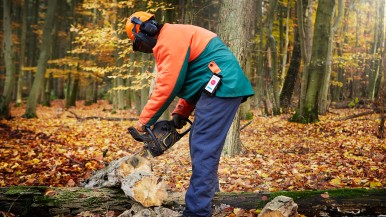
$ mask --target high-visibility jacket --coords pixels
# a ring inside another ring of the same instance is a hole
[[[171,24],[165,23],[158,36],[156,45],[153,50],[158,72],[154,88],[152,93],[147,103],[140,114],[140,123],[146,126],[152,126],[167,108],[177,95],[180,99],[173,113],[178,113],[187,118],[192,111],[204,87],[208,82],[214,73],[219,73],[222,77],[221,83],[215,94],[216,97],[238,97],[243,96],[247,97],[254,94],[250,83],[244,74],[236,58],[229,49],[219,38],[216,34],[203,28],[191,25],[177,24]],[[211,62],[216,64],[215,70],[208,67]]]

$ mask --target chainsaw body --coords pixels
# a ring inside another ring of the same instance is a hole
[[[137,141],[144,143],[142,154],[148,152],[154,157],[161,155],[178,141],[186,134],[190,131],[190,127],[183,132],[179,133],[174,126],[173,121],[162,120],[155,123],[152,129],[146,127],[146,133],[141,134],[133,127],[129,127],[128,130],[132,137]],[[191,126],[192,122],[187,119],[187,121]]]

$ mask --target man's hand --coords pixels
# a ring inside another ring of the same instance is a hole
[[[145,132],[144,127],[145,126],[138,121],[136,126],[136,130],[139,132]]]
[[[180,129],[187,124],[186,118],[185,118],[178,114],[173,114],[173,119],[174,127],[175,125],[176,129]]]

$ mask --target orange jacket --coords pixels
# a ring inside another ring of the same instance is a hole
[[[223,44],[216,34],[203,28],[191,25],[175,24],[169,24],[165,23],[157,39],[157,44],[153,49],[153,53],[155,58],[158,71],[155,86],[149,100],[140,114],[140,123],[147,126],[152,126],[160,116],[167,108],[177,95],[181,98],[173,113],[178,113],[186,117],[192,112],[204,85],[207,83],[212,75],[212,71],[208,68],[208,64],[212,61],[216,62],[222,71],[223,80],[215,96],[224,97],[232,97],[253,95],[252,89],[248,80],[245,76],[232,52]]]

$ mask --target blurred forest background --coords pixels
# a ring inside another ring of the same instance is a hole
[[[133,12],[141,10],[153,13],[160,22],[192,24],[206,28],[218,34],[234,53],[252,84],[256,94],[244,103],[230,132],[237,141],[226,142],[237,147],[223,156],[219,172],[222,191],[267,191],[339,188],[384,188],[386,184],[386,148],[384,136],[385,62],[385,0],[141,0],[3,0],[0,5],[1,20],[0,85],[0,187],[18,185],[75,186],[115,159],[133,154],[143,146],[127,135],[127,127],[134,124],[151,91],[157,71],[152,54],[134,53],[124,30],[127,19]],[[156,159],[155,172],[166,180],[169,187],[176,191],[184,191],[188,186],[190,174],[190,162],[187,135],[168,152]],[[170,109],[164,114],[163,119],[169,118]]]
[[[41,104],[49,106],[52,99],[64,99],[67,108],[75,105],[76,100],[84,100],[86,106],[106,98],[113,106],[113,111],[134,108],[139,112],[146,102],[156,73],[153,56],[148,54],[134,53],[124,30],[124,25],[129,15],[138,10],[152,12],[160,22],[193,24],[215,31],[229,45],[252,83],[256,94],[242,109],[241,118],[248,118],[249,110],[258,109],[262,114],[275,115],[290,112],[294,113],[291,119],[296,122],[307,123],[317,122],[321,114],[325,114],[331,106],[340,107],[350,107],[365,106],[383,112],[384,86],[385,0],[245,0],[241,1],[231,0],[131,0],[127,1],[115,0],[52,0],[48,1],[30,0],[4,0],[1,5],[2,19],[0,65],[0,113],[3,118],[10,117],[11,102],[18,106],[26,103],[25,118],[36,117],[36,105]]]

